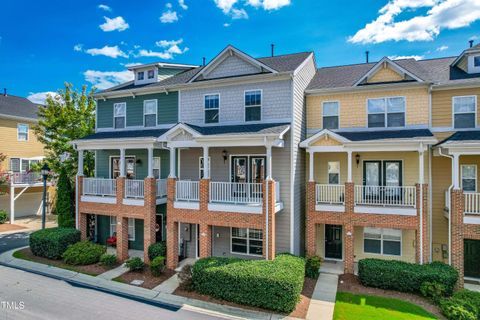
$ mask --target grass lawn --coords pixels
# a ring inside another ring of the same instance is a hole
[[[436,317],[418,306],[411,303],[396,299],[365,295],[360,295],[344,292],[337,292],[334,314],[334,320],[388,320],[411,320],[436,319]]]

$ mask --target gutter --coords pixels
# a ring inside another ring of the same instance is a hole
[[[448,258],[449,264],[450,266],[452,262],[451,253],[451,231],[452,227],[451,210],[451,191],[453,188],[453,181],[452,179],[452,184],[449,186],[448,191],[448,195],[450,198],[448,202],[448,214],[449,218],[448,231]],[[451,166],[452,174],[454,169],[453,164],[453,157],[442,152],[442,148],[440,146],[439,151],[440,156],[446,157],[451,159]]]

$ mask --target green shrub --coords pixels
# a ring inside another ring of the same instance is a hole
[[[305,259],[289,255],[278,255],[274,261],[260,260],[244,260],[236,258],[225,258],[211,257],[198,260],[193,267],[192,278],[194,288],[197,292],[228,301],[287,313],[292,311],[298,303],[303,286],[305,270]]]
[[[186,265],[185,264],[179,273],[178,272],[179,286],[180,288],[187,291],[192,291],[194,290],[192,278],[193,266],[189,264]]]
[[[72,185],[70,179],[67,174],[65,168],[61,168],[59,176],[57,186],[56,210],[58,217],[58,226],[60,227],[71,228],[75,227],[74,208],[73,199],[74,201]]]
[[[165,257],[161,256],[157,256],[159,257],[156,257],[152,260],[150,265],[151,273],[155,276],[157,277],[161,275],[165,269]]]
[[[0,224],[4,224],[7,220],[8,219],[8,215],[6,211],[6,210],[1,209],[3,210],[0,210]]]
[[[407,292],[420,293],[420,286],[426,282],[434,282],[444,284],[446,295],[451,295],[458,279],[458,272],[450,266],[439,262],[435,262],[423,265],[403,262],[394,260],[390,261],[377,259],[361,259],[358,264],[358,274],[361,283],[366,286]]]
[[[305,275],[306,277],[315,279],[318,278],[319,274],[319,270],[321,265],[322,259],[318,256],[310,256],[312,257],[307,257],[305,260]]]
[[[160,256],[165,257],[166,255],[166,243],[164,242],[156,242],[158,243],[151,244],[148,248],[148,254],[150,261],[154,261],[152,260]]]
[[[39,230],[31,234],[29,240],[30,249],[34,255],[52,259],[60,259],[62,255],[67,249],[67,247],[80,241],[81,235],[80,231],[72,228],[49,228],[47,229]]]
[[[440,300],[446,296],[446,290],[445,285],[442,284],[437,282],[425,282],[421,285],[420,290],[421,294],[425,297],[431,299],[434,303],[438,303]]]
[[[103,254],[100,258],[100,263],[105,266],[110,267],[111,267],[115,266],[117,262],[117,258],[115,254]]]
[[[145,265],[143,261],[138,257],[128,259],[125,263],[126,267],[129,268],[130,271],[138,271],[143,270],[143,269]]]
[[[449,320],[478,320],[478,309],[467,301],[451,297],[450,299],[445,299],[440,302],[440,308],[444,316]]]
[[[82,241],[69,246],[62,256],[65,263],[72,265],[88,265],[93,264],[99,262],[101,257],[106,251],[105,246],[93,243],[89,241]]]

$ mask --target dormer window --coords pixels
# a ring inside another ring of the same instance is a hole
[[[479,68],[480,68],[480,56],[476,56],[472,59],[474,59],[474,67]]]
[[[137,75],[137,80],[140,80],[138,81],[144,80],[144,71],[140,71],[142,72],[138,72]]]
[[[154,70],[152,69],[153,70],[148,70],[148,76],[147,74],[148,79],[153,79],[154,77]]]

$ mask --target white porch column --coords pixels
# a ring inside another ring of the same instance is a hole
[[[266,166],[267,180],[271,180],[273,179],[272,174],[272,147],[273,146],[269,145],[267,146],[266,147]]]
[[[170,169],[169,178],[176,178],[176,149],[172,147],[170,147]]]
[[[77,175],[79,176],[83,176],[84,174],[84,150],[78,150],[78,166]]]
[[[125,155],[125,149],[121,148],[123,149],[120,149],[120,177],[126,177],[126,172]]]
[[[424,183],[424,151],[422,150],[420,151],[419,152],[419,179],[418,183],[423,185]]]
[[[452,153],[453,159],[453,170],[452,175],[453,183],[453,187],[455,190],[459,190],[460,189],[459,176],[459,157],[460,155],[456,153],[454,153],[453,155]]]
[[[148,148],[148,177],[150,178],[154,177],[153,170],[153,148],[151,147],[152,148]]]
[[[209,148],[208,146],[204,146],[203,149],[203,160],[204,174],[203,179],[209,179],[210,177],[210,173],[209,152]]]
[[[347,151],[347,168],[348,166],[347,175],[347,182],[349,183],[353,182],[352,179],[352,151]]]
[[[309,182],[314,182],[314,152],[310,150],[309,151]]]
[[[15,218],[15,189],[12,185],[10,188],[10,223],[13,224],[14,224]]]

